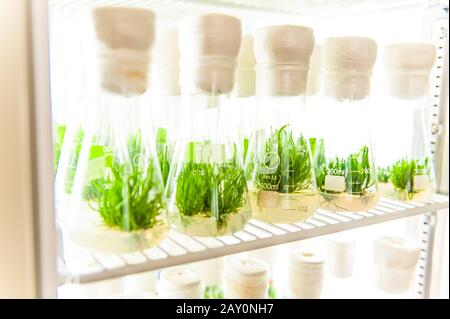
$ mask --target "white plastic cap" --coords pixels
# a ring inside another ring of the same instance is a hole
[[[224,257],[219,258],[211,259],[195,263],[195,267],[200,270],[204,284],[207,286],[221,285],[224,265]]]
[[[227,15],[212,13],[183,19],[180,25],[179,32],[179,42],[181,55],[182,83],[191,92],[218,93],[229,93],[233,89],[236,64],[236,60],[238,56],[241,42],[241,24],[240,20],[234,17]]]
[[[338,37],[334,38],[326,38],[323,44],[324,91],[326,96],[332,97],[338,100],[359,100],[368,96],[370,92],[370,85],[371,73],[376,60],[377,50],[377,45],[375,41],[369,38],[359,37]]]
[[[152,58],[153,62],[152,73],[152,89],[156,94],[168,96],[175,96],[180,94],[179,77],[180,68],[179,67],[179,63],[180,55],[178,41],[178,30],[175,28],[159,28],[157,31],[156,40]]]
[[[185,266],[179,266],[161,271],[159,280],[157,284],[157,294],[163,298],[201,298],[202,292],[202,286],[200,273],[191,267]]]
[[[407,291],[411,283],[420,254],[420,248],[415,242],[406,238],[385,236],[374,241],[374,255],[376,267],[376,276],[378,284],[381,289],[391,293],[403,293]]]
[[[248,35],[242,38],[241,46],[238,58],[238,64],[236,80],[236,95],[239,97],[246,97],[255,95],[255,85],[256,77],[255,66],[256,62],[253,47],[253,37]]]
[[[389,92],[394,96],[407,99],[423,96],[427,94],[429,79],[429,75],[432,67],[435,61],[436,53],[436,49],[435,45],[428,43],[403,43],[401,44],[393,44],[385,47],[384,61],[385,67],[388,73]]]
[[[290,254],[288,271],[287,294],[287,298],[319,298],[323,287],[324,265],[324,260],[322,257],[311,251],[307,251],[302,248],[292,249]]]
[[[262,299],[266,298],[269,284],[269,273],[268,266],[262,261],[253,258],[243,257],[229,257],[227,261],[225,273],[225,298],[255,298]]]
[[[230,258],[227,263],[227,275],[235,277],[238,279],[253,280],[263,279],[264,280],[268,279],[268,266],[262,261],[252,258],[236,257],[234,258]]]
[[[100,45],[99,55],[100,59],[101,79],[101,84],[104,89],[114,93],[126,95],[137,95],[142,94],[147,90],[148,82],[148,75],[150,59],[150,51],[154,41],[154,23],[155,17],[153,11],[142,9],[118,7],[100,7],[93,10],[93,17],[96,31],[97,39]]]
[[[312,96],[316,94],[320,91],[321,78],[322,58],[322,45],[316,45],[311,56],[310,63],[308,80],[307,89],[308,96]]]
[[[306,93],[308,74],[310,59],[314,46],[315,41],[313,29],[303,26],[285,25],[262,28],[256,31],[254,47],[255,54],[258,65],[257,70],[257,87],[259,92],[263,94],[274,95],[297,95]]]
[[[334,238],[329,242],[329,249],[330,269],[335,277],[340,278],[346,278],[351,277],[353,273],[355,256],[356,245],[356,241],[354,238],[341,235]]]
[[[290,265],[291,267],[307,269],[323,268],[324,260],[321,256],[315,253],[310,251],[306,251],[301,248],[297,249],[293,249],[291,252]]]

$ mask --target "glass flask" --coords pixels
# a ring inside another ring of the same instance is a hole
[[[136,251],[154,246],[163,239],[169,227],[167,223],[163,183],[150,125],[142,125],[141,107],[148,107],[149,99],[146,93],[148,85],[148,72],[150,60],[150,50],[153,44],[154,24],[154,15],[150,10],[115,7],[98,7],[93,11],[98,47],[98,60],[100,89],[91,96],[90,109],[75,175],[69,208],[60,219],[64,231],[72,242],[82,247],[102,252],[119,253]]]
[[[233,88],[236,59],[239,51],[241,39],[241,23],[237,18],[220,14],[207,14],[183,20],[179,30],[179,38],[181,58],[181,69],[182,105],[184,113],[172,163],[166,188],[169,200],[169,220],[176,231],[195,236],[216,236],[230,234],[243,229],[251,216],[246,182],[239,142],[228,116],[227,108],[230,107],[230,94]]]
[[[387,80],[387,96],[385,102],[380,105],[379,110],[378,123],[382,123],[377,131],[376,138],[376,148],[378,171],[378,184],[381,195],[399,200],[427,200],[435,190],[435,179],[429,139],[425,123],[425,111],[428,104],[428,92],[429,75],[435,60],[436,49],[433,44],[423,43],[391,44],[385,48],[384,58]]]
[[[255,127],[256,109],[255,84],[256,80],[255,63],[256,63],[253,50],[253,37],[248,35],[247,35],[242,38],[240,52],[238,58],[238,63],[236,75],[236,83],[233,95],[234,99],[232,107],[229,112],[232,112],[233,121],[236,125],[236,127],[243,152],[243,160],[245,163],[245,158],[248,150],[249,142],[251,136],[254,132]]]
[[[276,223],[289,223],[304,220],[312,216],[319,206],[319,198],[316,188],[309,141],[305,131],[307,121],[306,110],[307,79],[310,59],[314,46],[313,29],[301,26],[286,25],[263,28],[255,32],[255,52],[257,63],[257,79],[256,83],[257,107],[256,132],[251,141],[246,163],[246,171],[254,219]]]
[[[156,37],[155,47],[152,53],[152,103],[151,108],[147,108],[151,114],[147,117],[153,125],[157,153],[160,165],[164,183],[166,183],[175,146],[175,140],[181,117],[181,101],[179,81],[179,59],[178,32],[176,28],[163,27],[158,29]]]
[[[321,195],[321,208],[332,211],[349,212],[365,211],[373,207],[378,201],[376,170],[373,159],[369,120],[369,99],[371,72],[376,59],[377,45],[372,39],[359,37],[326,38],[323,44],[323,92],[321,102],[318,106],[318,114],[322,114],[316,121],[318,137],[316,141],[314,158],[317,186]]]

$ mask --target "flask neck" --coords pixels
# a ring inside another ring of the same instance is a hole
[[[103,90],[115,94],[129,96],[142,95],[147,91],[149,79],[148,75],[150,71],[150,54],[146,51],[126,49],[111,49],[103,48],[99,53],[99,63],[100,71],[99,82]]]
[[[371,77],[371,73],[367,72],[330,70],[325,70],[323,74],[324,78],[324,95],[339,101],[356,101],[365,99],[370,95]]]
[[[308,69],[300,65],[290,64],[259,64],[256,68],[256,79],[257,95],[262,96],[294,96],[303,95],[307,92]]]
[[[183,59],[181,61],[181,80],[182,90],[188,94],[197,94],[216,95],[229,94],[233,89],[235,78],[235,73],[236,59],[234,58],[219,56],[202,56],[197,58]]]
[[[421,99],[427,95],[429,80],[429,73],[421,70],[398,71],[394,70],[390,70],[388,73],[388,92],[390,96],[395,97],[401,99],[410,100]]]

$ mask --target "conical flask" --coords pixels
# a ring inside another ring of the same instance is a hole
[[[319,198],[316,187],[309,141],[305,133],[307,120],[306,113],[306,95],[309,64],[314,45],[313,29],[301,26],[284,25],[264,28],[256,31],[254,45],[257,64],[257,115],[256,132],[251,140],[246,163],[246,170],[249,181],[249,190],[254,218],[267,222],[280,223],[289,223],[304,220],[312,216],[319,206]]]
[[[425,123],[425,113],[428,102],[428,91],[429,75],[435,60],[436,50],[434,44],[422,43],[405,43],[389,45],[385,49],[384,58],[387,80],[387,95],[384,102],[379,105],[379,123],[383,123],[376,129],[376,148],[378,171],[378,181],[381,195],[399,200],[427,200],[435,190],[435,178],[429,139]]]
[[[179,27],[181,62],[182,107],[184,111],[182,127],[179,135],[166,189],[169,200],[169,218],[176,231],[195,236],[214,236],[230,234],[242,229],[251,217],[247,188],[237,134],[230,123],[226,111],[232,102],[229,96],[233,88],[236,59],[239,51],[241,36],[241,22],[235,17],[219,14],[208,14],[184,19]]]
[[[317,185],[321,195],[321,208],[333,211],[350,212],[366,211],[374,206],[378,200],[376,172],[372,151],[369,115],[369,100],[371,72],[376,59],[377,45],[372,39],[359,37],[326,38],[323,44],[323,91],[319,111],[322,115],[321,121],[314,124],[320,126],[317,130],[319,136],[316,143],[314,156]]]
[[[71,240],[80,246],[98,251],[117,253],[137,251],[154,246],[163,239],[168,229],[162,178],[154,143],[154,138],[149,125],[144,126],[142,122],[142,107],[149,107],[150,99],[145,93],[148,88],[148,77],[151,50],[154,34],[154,15],[150,10],[115,7],[100,7],[93,10],[93,16],[98,45],[98,60],[100,89],[92,94],[89,114],[75,176],[68,213],[61,218],[64,230]]]

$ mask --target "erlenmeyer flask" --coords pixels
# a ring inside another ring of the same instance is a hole
[[[378,200],[375,165],[373,161],[369,119],[369,99],[371,72],[376,59],[377,44],[371,39],[359,37],[326,38],[323,45],[324,81],[322,99],[320,106],[321,121],[315,124],[320,126],[318,139],[315,149],[315,165],[317,185],[322,197],[321,208],[334,211],[352,212],[365,211],[373,207]]]
[[[141,107],[148,107],[149,99],[145,93],[148,85],[149,53],[153,43],[154,25],[154,14],[149,10],[115,7],[100,7],[93,10],[97,40],[99,44],[98,61],[100,72],[101,89],[92,99],[90,112],[76,171],[68,214],[64,215],[62,219],[64,229],[72,241],[81,246],[99,251],[119,253],[140,250],[153,246],[163,239],[168,229],[166,215],[163,183],[151,129],[141,125]]]
[[[150,118],[156,137],[156,147],[164,183],[166,183],[174,150],[177,132],[181,118],[181,101],[179,81],[179,60],[178,33],[176,28],[159,28],[157,33],[155,45],[152,56],[152,101]]]
[[[169,218],[176,231],[196,236],[215,236],[233,233],[242,229],[251,217],[246,183],[237,135],[227,116],[226,108],[231,106],[229,95],[233,88],[236,59],[239,51],[241,36],[241,23],[237,18],[220,14],[207,14],[184,20],[179,29],[180,36],[181,68],[183,108],[186,112],[183,117],[184,125],[180,131],[166,189],[169,200]]]
[[[314,45],[313,29],[301,26],[286,25],[263,28],[255,32],[255,52],[257,63],[257,114],[256,133],[251,140],[246,163],[246,170],[249,181],[249,190],[254,218],[268,222],[281,223],[289,223],[304,220],[312,216],[319,206],[319,197],[316,188],[308,137],[305,134],[306,122],[306,95],[309,64]]]
[[[381,195],[401,200],[427,200],[434,191],[435,187],[434,171],[428,135],[425,124],[425,110],[428,103],[427,95],[430,71],[435,60],[436,50],[434,44],[420,43],[388,45],[385,49],[384,60],[387,73],[387,86],[388,94],[386,102],[379,106],[380,122],[383,126],[377,129],[376,149],[378,170],[378,181]]]

